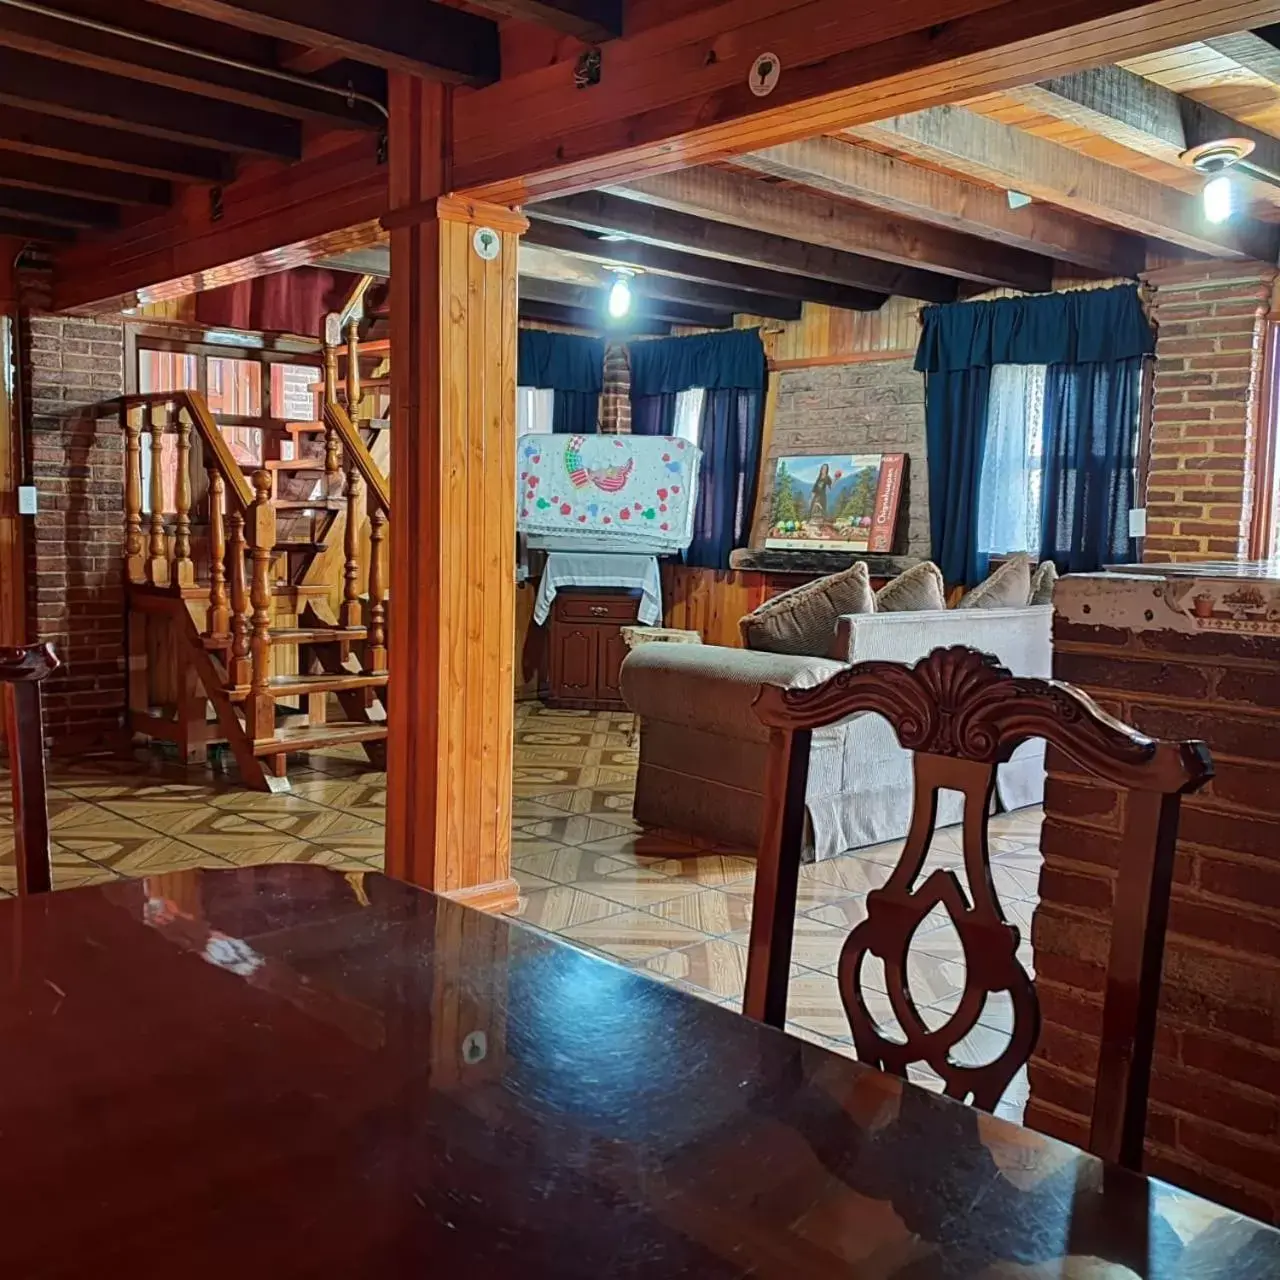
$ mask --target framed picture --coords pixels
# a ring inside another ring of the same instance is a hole
[[[825,454],[781,457],[777,460],[764,547],[787,550],[829,550],[888,553],[892,551],[905,469],[905,454],[838,455]]]

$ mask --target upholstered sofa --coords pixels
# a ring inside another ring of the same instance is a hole
[[[758,843],[768,739],[751,706],[762,683],[798,688],[821,682],[847,662],[882,659],[912,663],[939,646],[966,645],[992,654],[1017,675],[1050,676],[1052,606],[1041,605],[1016,608],[936,610],[845,615],[837,623],[830,659],[711,646],[646,645],[631,651],[621,668],[621,692],[640,723],[640,758],[633,813],[638,822],[750,849]],[[813,734],[807,796],[807,856],[822,860],[847,850],[901,838],[908,831],[912,794],[910,757],[882,717],[866,714]],[[1043,744],[1027,743],[998,771],[998,803],[1008,810],[1042,802],[1044,785]],[[939,801],[939,825],[960,821],[960,795],[944,791]]]

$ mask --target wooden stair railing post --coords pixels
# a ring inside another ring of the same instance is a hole
[[[362,609],[360,597],[360,550],[362,479],[358,468],[353,462],[350,466],[347,475],[346,498],[346,521],[344,539],[344,595],[339,617],[341,626],[346,627],[360,626],[362,619]]]
[[[227,562],[229,574],[231,613],[230,617],[231,647],[230,657],[227,665],[230,684],[237,689],[248,689],[251,678],[251,664],[249,654],[249,613],[250,605],[246,574],[245,516],[243,512],[233,508],[228,517],[229,533],[227,547]]]
[[[191,556],[191,527],[190,510],[192,501],[191,470],[191,421],[187,410],[181,407],[177,414],[177,467],[175,489],[175,507],[176,517],[172,581],[180,588],[193,586],[195,582],[195,566]]]
[[[225,522],[225,482],[216,465],[210,461],[207,466],[209,505],[209,546],[210,570],[209,608],[206,633],[211,638],[226,638],[230,631],[226,569],[227,548]]]
[[[252,622],[250,645],[252,671],[250,692],[246,707],[246,725],[249,735],[255,742],[275,736],[274,702],[270,695],[271,649],[270,627],[272,599],[271,565],[272,551],[276,539],[275,512],[271,504],[272,479],[268,472],[259,470],[252,477],[255,499],[249,514],[248,540],[250,549]]]
[[[48,643],[24,648],[0,648],[0,682],[7,686],[7,695],[2,699],[10,765],[14,823],[14,861],[19,895],[50,891],[52,886],[51,859],[40,682],[61,665]]]
[[[380,673],[387,670],[386,621],[386,586],[384,558],[387,516],[383,508],[371,500],[370,528],[369,607],[368,627],[367,666],[370,671]]]
[[[127,581],[141,584],[145,579],[144,539],[142,529],[142,486],[141,437],[146,410],[143,406],[126,404],[122,411],[125,440],[125,504],[126,526],[125,544]]]
[[[164,497],[162,455],[166,405],[152,405],[150,417],[151,432],[150,527],[146,579],[152,586],[163,586],[169,584],[169,565],[167,555],[167,542],[163,515]]]
[[[360,401],[362,397],[359,361],[359,341],[358,337],[359,319],[353,314],[348,320],[346,333],[348,362],[346,386],[346,397],[349,414],[353,422],[358,422]]]
[[[341,328],[339,318],[330,314],[325,320],[324,365],[324,388],[325,404],[338,404],[338,346],[341,340]],[[341,444],[333,424],[326,415],[325,453],[325,495],[331,495],[335,487],[333,481],[340,473]]]

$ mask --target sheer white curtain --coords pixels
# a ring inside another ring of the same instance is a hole
[[[705,388],[694,388],[677,394],[675,418],[673,433],[676,437],[684,439],[695,445],[699,443],[702,410],[705,396]]]
[[[978,491],[977,550],[992,556],[1024,551],[1038,556],[1040,546],[1043,428],[1046,367],[1042,365],[1005,365],[993,366],[991,373],[986,442]]]
[[[554,391],[550,389],[541,389],[530,387],[517,387],[517,434],[538,433],[550,434],[552,430],[554,407]]]

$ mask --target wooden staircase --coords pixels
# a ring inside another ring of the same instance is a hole
[[[191,391],[130,395],[120,401],[125,450],[126,573],[130,727],[137,736],[171,742],[187,763],[204,763],[211,745],[226,744],[246,785],[263,790],[286,790],[288,753],[358,743],[375,767],[384,767],[387,675],[387,542],[390,502],[387,478],[372,453],[387,425],[381,385],[362,386],[361,363],[386,359],[386,342],[360,345],[356,321],[350,320],[340,352],[333,323],[327,324],[321,421],[289,423],[259,465],[238,463],[201,394]]]

